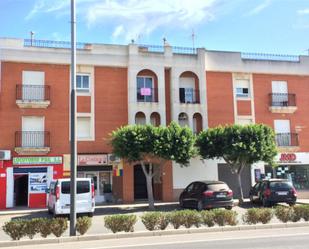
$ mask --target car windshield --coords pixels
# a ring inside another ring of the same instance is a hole
[[[229,189],[227,185],[223,183],[219,183],[217,184],[209,184],[208,186],[208,190],[215,191],[227,190]]]
[[[292,188],[292,184],[289,182],[270,182],[270,185],[269,185],[271,189],[288,189]]]
[[[81,194],[90,192],[90,186],[89,181],[77,181],[77,194]],[[66,194],[70,194],[70,183],[69,181],[67,182],[62,182],[61,187],[61,193]]]

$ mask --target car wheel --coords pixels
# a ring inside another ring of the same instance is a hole
[[[180,199],[179,200],[179,206],[182,208],[184,208],[184,203],[182,198]]]
[[[253,203],[254,203],[253,196],[251,194],[250,196],[249,199],[250,197],[250,202]]]
[[[53,217],[53,218],[57,218],[59,216],[56,214],[55,207],[54,205],[52,213]]]
[[[88,217],[93,217],[94,213],[93,212],[89,212],[88,215]]]
[[[233,206],[226,206],[225,209],[230,210],[232,210]]]
[[[197,203],[197,205],[196,209],[199,211],[203,210],[203,204],[201,200],[200,199]]]

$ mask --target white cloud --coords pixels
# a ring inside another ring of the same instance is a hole
[[[302,9],[297,11],[298,15],[305,15],[309,14],[309,8],[305,8],[307,9]]]
[[[245,14],[245,16],[249,16],[256,15],[258,14],[269,6],[270,6],[271,2],[271,0],[264,0],[263,2],[255,7]]]
[[[136,39],[140,36],[146,36],[156,30],[163,28],[173,28],[177,27],[190,29],[201,22],[214,20],[216,13],[216,4],[226,2],[230,0],[167,0],[163,1],[145,0],[77,0],[77,12],[78,16],[81,20],[86,22],[87,26],[91,28],[97,25],[108,25],[112,27],[111,35],[113,39],[120,38],[127,40]],[[65,13],[68,14],[70,10],[70,0],[38,0],[25,18],[27,20],[34,18],[39,14],[46,13],[52,13],[58,15]]]

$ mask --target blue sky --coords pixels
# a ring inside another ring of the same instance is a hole
[[[195,47],[203,47],[213,50],[221,50],[251,52],[261,52],[291,54],[309,54],[304,50],[309,49],[309,0],[126,0],[77,0],[77,41],[86,42],[121,44],[128,44],[133,38],[137,43],[161,45],[164,36],[172,46],[180,46],[193,47],[192,31],[195,35],[194,42]],[[0,0],[0,37],[30,38],[30,31],[35,31],[35,39],[70,40],[70,0]]]

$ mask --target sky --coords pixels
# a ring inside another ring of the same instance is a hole
[[[128,44],[133,39],[136,43],[145,44],[162,45],[164,37],[171,46],[202,47],[213,50],[271,53],[278,54],[308,54],[309,44],[309,0],[125,0],[76,0],[77,12],[77,40],[81,42],[115,44]],[[70,0],[0,0],[0,37],[30,38],[30,31],[34,31],[34,39],[70,41]]]

